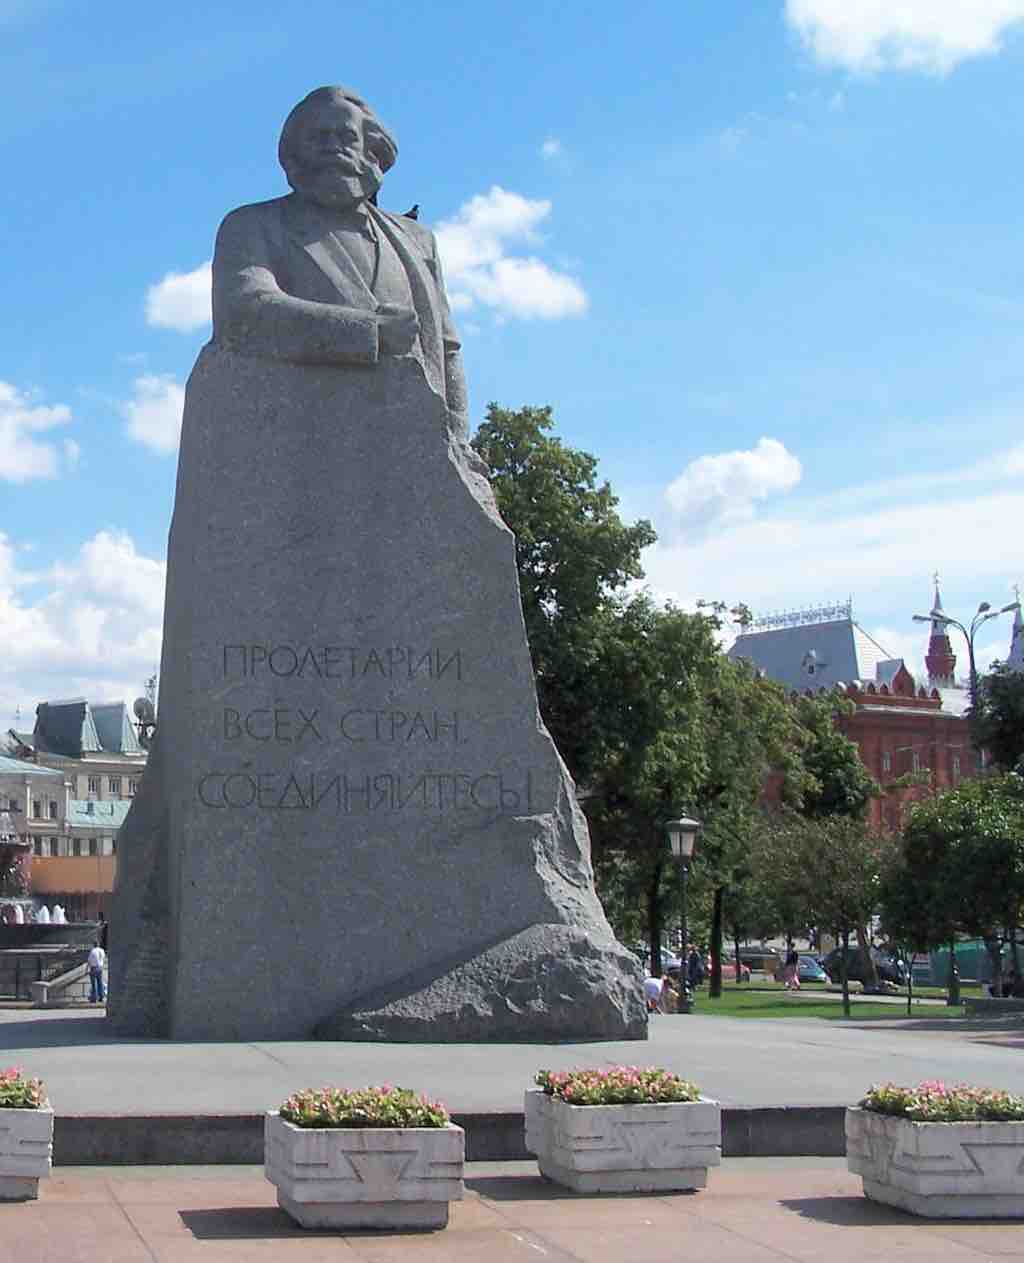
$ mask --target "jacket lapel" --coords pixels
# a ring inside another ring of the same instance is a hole
[[[301,217],[297,218],[294,208],[285,198],[285,228],[296,248],[307,256],[341,298],[344,305],[362,307],[372,310],[376,307],[376,301],[370,289],[336,237],[331,232],[311,233],[309,225],[303,223]]]

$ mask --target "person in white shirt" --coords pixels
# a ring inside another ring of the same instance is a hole
[[[88,968],[90,983],[90,1001],[101,1003],[105,1001],[105,991],[103,973],[106,962],[106,954],[103,948],[97,944],[90,951],[88,957]]]

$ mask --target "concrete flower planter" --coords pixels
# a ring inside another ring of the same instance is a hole
[[[304,1228],[444,1228],[448,1222],[449,1202],[463,1198],[464,1131],[450,1122],[445,1128],[299,1128],[271,1111],[265,1117],[265,1176],[278,1189],[278,1204]]]
[[[845,1126],[848,1170],[862,1177],[864,1194],[870,1199],[899,1207],[917,1215],[934,1218],[1024,1217],[1024,1122],[917,1122],[852,1106],[846,1110]]]
[[[705,1188],[708,1168],[721,1164],[721,1120],[719,1103],[711,1100],[667,1104],[573,1106],[540,1090],[528,1090],[525,1095],[526,1148],[536,1155],[540,1172],[553,1181],[579,1192],[655,1191]]]
[[[0,1108],[0,1202],[30,1200],[38,1197],[39,1180],[49,1175],[52,1164],[53,1108],[48,1104],[37,1109],[17,1108]]]

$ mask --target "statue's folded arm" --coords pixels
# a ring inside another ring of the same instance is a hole
[[[272,268],[263,236],[249,222],[235,223],[237,212],[225,220],[218,235],[213,267],[213,337],[219,345],[248,354],[307,364],[376,364],[380,353],[378,319],[374,311],[299,298],[282,289]]]

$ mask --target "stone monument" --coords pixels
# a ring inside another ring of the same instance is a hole
[[[109,1019],[117,1033],[191,1039],[550,1040],[646,1037],[640,966],[614,938],[594,891],[587,831],[570,778],[540,719],[517,585],[512,535],[498,516],[485,468],[467,443],[467,407],[458,338],[450,317],[434,237],[421,224],[377,208],[376,193],[397,152],[394,140],[356,93],[334,86],[312,92],[286,119],[278,151],[293,193],[229,213],[219,231],[213,268],[214,327],[188,382],[169,552],[159,716],[144,784],[118,840],[119,872],[111,922]]]

